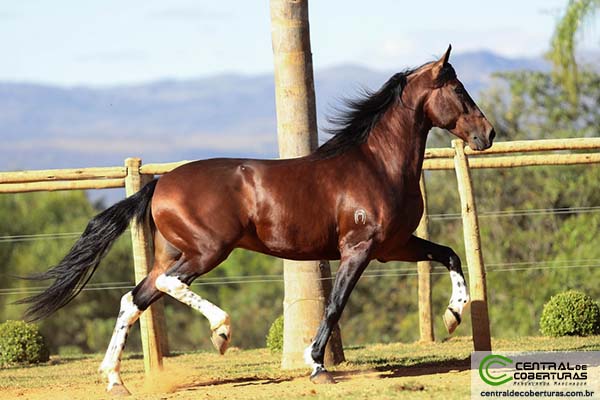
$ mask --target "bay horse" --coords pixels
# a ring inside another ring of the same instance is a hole
[[[223,354],[231,339],[230,318],[226,312],[190,290],[190,283],[225,260],[234,248],[242,248],[282,258],[298,260],[341,260],[324,317],[304,357],[311,368],[311,380],[316,383],[335,382],[324,366],[324,351],[333,327],[338,321],[351,292],[370,260],[414,262],[429,259],[442,263],[451,272],[452,296],[443,318],[450,333],[458,326],[469,297],[459,258],[453,249],[413,236],[424,209],[419,184],[427,135],[432,127],[444,128],[467,142],[472,149],[483,150],[491,147],[495,134],[494,129],[462,85],[449,61],[451,46],[440,59],[417,68],[393,75],[380,89],[348,104],[332,137],[312,154],[301,158],[280,160],[234,159],[221,158],[197,161],[179,167],[146,185],[141,191],[121,201],[94,217],[71,250],[58,265],[32,278],[55,280],[44,292],[20,301],[31,303],[26,316],[31,320],[46,317],[71,301],[89,280],[112,243],[125,231],[132,220],[151,222],[155,252],[153,269],[134,289],[123,296],[114,332],[100,369],[107,377],[109,393],[128,394],[120,375],[120,359],[130,327],[148,307],[165,293],[199,311],[209,320],[214,346]]]

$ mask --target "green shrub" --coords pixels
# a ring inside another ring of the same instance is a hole
[[[283,329],[284,323],[283,316],[280,316],[273,322],[269,330],[268,334],[266,338],[266,343],[267,347],[273,352],[281,352],[283,349]]]
[[[5,366],[17,363],[35,363],[48,361],[49,357],[49,352],[45,342],[36,325],[26,323],[22,321],[16,321],[8,320],[0,325],[0,366]]]
[[[540,329],[542,334],[548,336],[584,336],[600,334],[600,308],[597,303],[592,300],[592,298],[579,291],[570,290],[558,294],[554,296],[545,304],[540,321]]]

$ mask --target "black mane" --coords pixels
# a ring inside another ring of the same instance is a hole
[[[327,118],[332,123],[336,126],[325,131],[333,136],[313,153],[320,158],[328,158],[341,154],[353,146],[365,143],[371,131],[388,109],[398,101],[401,101],[401,96],[407,82],[407,77],[427,64],[423,66],[397,73],[390,78],[378,91],[374,92],[365,89],[359,99],[344,100],[344,108],[338,116]],[[456,78],[456,74],[451,64],[445,64],[434,83],[434,87],[440,87],[450,80]]]
[[[365,142],[373,128],[389,108],[399,100],[407,81],[407,77],[417,69],[397,73],[392,76],[378,91],[374,92],[364,89],[360,98],[347,100],[344,101],[344,108],[339,116],[331,117],[327,120],[337,126],[326,131],[333,136],[313,153],[325,159],[342,153],[351,147]]]

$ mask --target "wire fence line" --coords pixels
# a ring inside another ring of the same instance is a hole
[[[63,233],[52,233],[34,234],[14,235],[10,235],[0,236],[0,243],[22,242],[24,241],[47,240],[63,239],[74,238],[81,236],[82,232],[67,232]]]
[[[530,269],[536,266],[542,265],[551,267],[553,266],[558,267],[564,264],[575,265],[581,264],[600,263],[600,258],[593,258],[591,259],[557,260],[535,260],[515,262],[493,263],[486,263],[486,270],[496,269],[496,267],[529,266]],[[235,281],[251,279],[253,280],[260,279],[278,279],[282,277],[282,273],[274,274],[257,274],[245,275],[223,276],[204,276],[200,279],[204,282],[198,282],[193,284],[209,284],[214,281],[221,283],[229,283],[229,281]],[[366,273],[385,272],[393,271],[404,272],[416,272],[417,268],[414,263],[408,262],[401,262],[405,264],[399,266],[393,263],[387,264],[379,264],[367,269]],[[119,282],[89,283],[86,287],[101,286],[121,285],[134,284],[130,281],[121,281]],[[45,289],[47,286],[38,286],[36,287],[28,287],[22,289],[31,290],[38,290]],[[440,269],[445,271],[447,269],[441,264],[432,265],[433,269]],[[14,290],[14,288],[0,288],[0,293],[9,290]],[[5,276],[19,279],[17,276],[6,274],[0,274],[0,276]],[[326,280],[331,278],[322,278]]]
[[[482,212],[477,212],[478,218],[503,217],[533,216],[542,215],[547,215],[549,214],[558,215],[580,213],[591,213],[600,212],[600,206],[580,206],[576,207],[554,208],[531,209],[525,210],[501,210]],[[461,213],[445,213],[443,214],[429,214],[429,219],[434,220],[446,220],[461,219]]]
[[[496,263],[485,264],[487,272],[504,272],[553,269],[584,268],[595,268],[600,267],[600,259],[581,259],[577,260],[552,261],[543,260]],[[505,217],[530,216],[557,214],[591,213],[600,212],[600,206],[577,206],[573,207],[529,209],[517,210],[499,210],[483,212],[479,212],[478,216],[482,218]],[[202,281],[193,283],[192,286],[203,286],[237,284],[280,283],[284,282],[282,274],[256,274],[225,277],[203,277]],[[0,244],[44,240],[74,239],[80,236],[83,232],[60,232],[56,233],[47,233],[12,235],[6,235],[0,236]],[[415,266],[399,267],[393,264],[389,266],[380,265],[365,272],[361,278],[399,277],[417,276],[417,270]],[[127,281],[122,282],[90,283],[81,291],[116,290],[131,289],[135,287],[134,283]],[[0,288],[0,296],[21,295],[41,293],[47,287],[38,286],[23,288]],[[460,213],[429,214],[429,220],[452,220],[462,218]],[[440,275],[447,274],[446,270],[437,272],[432,270],[431,275]],[[335,274],[330,278],[321,278],[321,280],[334,279]],[[441,265],[433,269],[445,269]],[[7,274],[0,274],[0,276],[7,276]],[[468,275],[468,270],[464,273]]]
[[[65,239],[76,238],[80,237],[83,232],[82,231],[78,232],[50,233],[32,234],[12,235],[8,235],[0,236],[0,243],[24,242],[25,241],[48,240]]]
[[[501,217],[533,216],[554,214],[556,215],[582,213],[591,213],[600,212],[600,206],[574,206],[576,207],[553,208],[530,209],[516,210],[499,210],[478,212],[478,217],[482,218]],[[0,236],[0,243],[8,243],[44,240],[70,239],[79,237],[83,232],[69,232],[47,233],[31,234],[9,235],[4,235]],[[441,213],[437,214],[428,214],[429,220],[450,220],[461,219],[461,213]]]
[[[280,283],[284,282],[283,276],[280,274],[276,275],[253,275],[233,277],[214,277],[212,281],[195,282],[190,286],[217,286],[237,284]],[[504,268],[486,268],[488,273],[540,270],[555,270],[579,268],[600,268],[600,263],[583,263],[571,262],[571,265],[550,265],[526,266],[527,263],[514,263],[492,264],[498,266],[507,266]],[[382,269],[365,272],[360,279],[369,278],[396,277],[413,277],[418,275],[416,268],[399,268],[395,270],[391,269]],[[132,289],[136,286],[130,282],[112,282],[106,283],[90,284],[81,290],[83,291],[116,290]],[[46,287],[33,287],[29,288],[6,288],[0,289],[0,296],[21,295],[29,295],[43,292]],[[447,275],[448,271],[432,271],[431,275]],[[331,280],[336,278],[334,273],[332,277],[324,278],[318,280]],[[587,261],[600,261],[599,259]],[[469,272],[465,270],[465,276]]]

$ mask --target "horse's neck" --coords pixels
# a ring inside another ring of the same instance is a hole
[[[418,187],[424,156],[427,134],[431,127],[430,123],[426,120],[423,114],[399,105],[397,109],[387,113],[372,131],[365,145],[365,151],[371,155],[372,163],[388,178],[390,184],[408,189]]]

